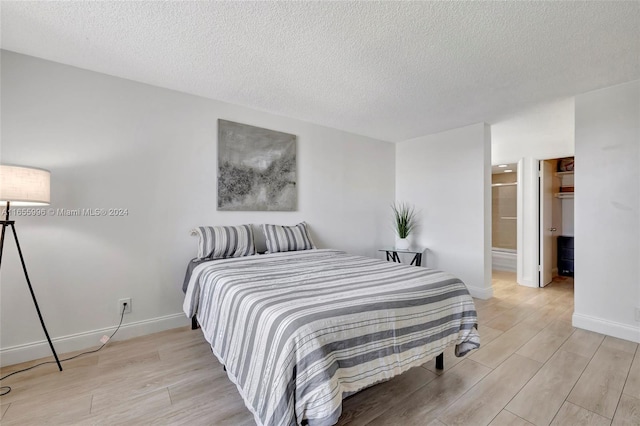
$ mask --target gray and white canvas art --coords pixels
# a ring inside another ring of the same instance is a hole
[[[237,211],[292,211],[297,209],[296,168],[296,135],[289,134],[229,121],[218,119],[218,210]]]

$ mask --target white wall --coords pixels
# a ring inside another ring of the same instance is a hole
[[[574,98],[563,98],[534,107],[495,121],[491,126],[492,146],[491,150],[492,164],[513,163],[528,157],[540,160],[573,156],[574,150]]]
[[[396,197],[398,201],[412,203],[419,213],[420,227],[414,240],[416,244],[427,247],[426,266],[448,271],[463,279],[474,297],[487,298],[492,297],[490,248],[491,236],[491,187],[490,146],[491,134],[488,126],[481,123],[437,134],[422,137],[398,143],[396,147]]]
[[[17,227],[31,277],[47,324],[60,352],[95,345],[101,335],[118,321],[117,303],[120,298],[131,297],[133,308],[118,336],[122,338],[189,323],[181,312],[181,286],[187,261],[195,255],[196,238],[188,236],[193,226],[267,222],[286,224],[308,221],[318,247],[336,248],[371,256],[377,255],[376,248],[393,241],[389,206],[394,202],[395,148],[393,144],[258,111],[104,75],[9,52],[2,51],[2,129],[1,162],[42,167],[52,172],[52,208],[128,208],[127,217],[17,217]],[[216,212],[217,126],[218,117],[298,135],[298,212]],[[50,354],[21,273],[14,243],[6,242],[0,286],[0,361],[4,365]]]
[[[561,235],[566,236],[574,236],[575,221],[574,206],[575,206],[574,199],[569,198],[561,199],[562,229]]]
[[[538,223],[539,219],[539,209],[538,194],[539,190],[538,169],[538,161],[531,157],[525,157],[518,162],[518,201],[517,226],[518,230],[517,247],[517,282],[522,285],[533,287],[538,287],[539,241]]]
[[[640,342],[640,324],[634,320],[634,309],[640,307],[640,82],[637,81],[587,93],[576,97],[576,160],[575,181],[576,185],[575,208],[575,311],[572,322],[575,326],[630,340]]]

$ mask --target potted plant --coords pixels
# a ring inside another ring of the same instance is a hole
[[[396,249],[407,250],[410,246],[410,242],[408,238],[416,224],[416,217],[414,208],[406,203],[398,203],[393,205],[392,206],[394,217],[394,226],[397,236],[396,245]]]

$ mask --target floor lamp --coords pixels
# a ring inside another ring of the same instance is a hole
[[[60,371],[63,370],[47,330],[29,278],[26,266],[15,228],[15,221],[10,220],[10,207],[15,206],[31,206],[48,205],[50,201],[50,172],[45,170],[20,166],[0,165],[0,204],[6,204],[4,220],[0,220],[2,231],[0,239],[0,268],[1,268],[4,245],[5,233],[8,227],[12,230],[26,280],[40,321],[45,335]]]

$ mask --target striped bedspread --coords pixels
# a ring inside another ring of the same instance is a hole
[[[357,256],[334,250],[307,250],[219,260],[201,264],[194,269],[185,295],[184,310],[188,317],[196,315],[206,339],[253,414],[258,425],[294,425],[306,420],[310,426],[335,424],[340,416],[342,399],[368,386],[391,378],[432,359],[450,345],[456,345],[457,354],[461,355],[479,346],[479,338],[475,328],[477,320],[474,304],[464,284],[448,273]]]

